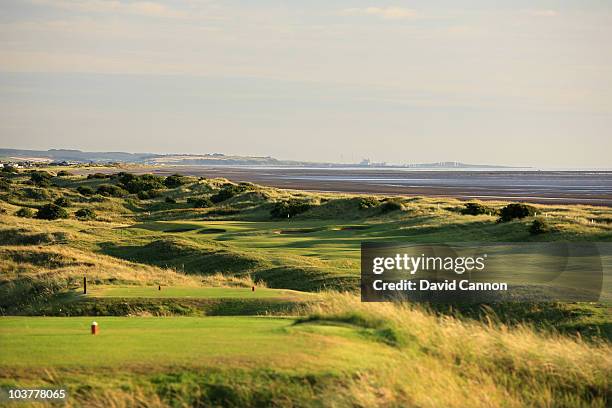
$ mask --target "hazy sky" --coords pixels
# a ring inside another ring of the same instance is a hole
[[[340,1],[332,0],[254,1],[0,0],[0,146],[37,149],[60,148],[107,151],[209,153],[269,155],[285,159],[354,162],[366,157],[376,161],[404,163],[456,160],[465,162],[546,166],[612,166],[612,0],[509,1]]]

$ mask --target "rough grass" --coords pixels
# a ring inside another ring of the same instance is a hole
[[[612,375],[612,349],[605,343],[595,345],[562,336],[538,333],[526,326],[514,327],[511,331],[506,327],[463,321],[450,317],[437,317],[411,305],[387,303],[362,303],[353,295],[332,294],[327,301],[309,306],[301,322],[336,322],[376,330],[375,335],[409,354],[409,371],[394,366],[387,376],[376,378],[365,376],[346,392],[351,395],[363,398],[362,403],[374,402],[375,384],[383,387],[381,405],[400,406],[406,405],[429,406],[607,406]]]

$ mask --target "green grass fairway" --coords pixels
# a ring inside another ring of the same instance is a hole
[[[12,368],[84,368],[101,367],[118,369],[184,367],[202,367],[215,366],[244,368],[256,365],[282,369],[323,369],[332,371],[378,365],[383,357],[394,350],[380,343],[375,354],[371,352],[372,342],[353,327],[309,324],[293,326],[294,320],[285,318],[256,317],[154,318],[94,317],[61,318],[45,317],[1,317],[0,322],[0,370]],[[99,323],[100,335],[90,335],[90,325],[94,320]]]
[[[290,290],[284,290],[264,288],[257,288],[254,292],[249,288],[197,287],[162,287],[161,291],[155,286],[102,286],[90,289],[88,295],[93,297],[116,298],[186,298],[203,299],[207,298],[216,299],[238,298],[239,299],[277,299],[281,300],[296,299],[311,299],[317,295]]]

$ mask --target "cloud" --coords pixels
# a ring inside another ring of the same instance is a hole
[[[535,10],[525,10],[524,12],[529,15],[535,17],[555,17],[559,15],[560,14],[556,11],[551,9],[539,9]]]
[[[160,3],[149,1],[142,1],[128,2],[117,0],[29,0],[33,3],[38,5],[58,8],[74,12],[89,13],[103,13],[126,14],[148,17],[182,18],[187,16],[186,13],[170,8]]]
[[[404,19],[413,18],[417,16],[416,10],[398,7],[368,7],[366,8],[352,8],[346,9],[341,12],[342,15],[370,15],[375,16],[386,19]]]

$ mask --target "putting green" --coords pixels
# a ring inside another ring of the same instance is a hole
[[[183,366],[214,366],[233,367],[264,366],[294,370],[320,368],[332,371],[379,364],[383,356],[395,353],[391,348],[380,343],[373,354],[372,343],[354,327],[308,324],[293,326],[294,319],[263,317],[216,317],[194,318],[190,317],[166,318],[91,317],[58,318],[52,317],[0,317],[0,368],[55,368],[102,367],[126,369],[137,367],[157,368]],[[96,336],[90,335],[90,324],[95,320],[99,323],[100,333]]]
[[[265,288],[258,288],[254,291],[250,288],[199,287],[162,287],[161,291],[157,286],[94,286],[88,290],[88,295],[94,297],[146,298],[195,298],[199,299],[208,298],[218,299],[225,298],[252,299],[312,299],[315,295],[308,293],[290,290],[273,289]]]

